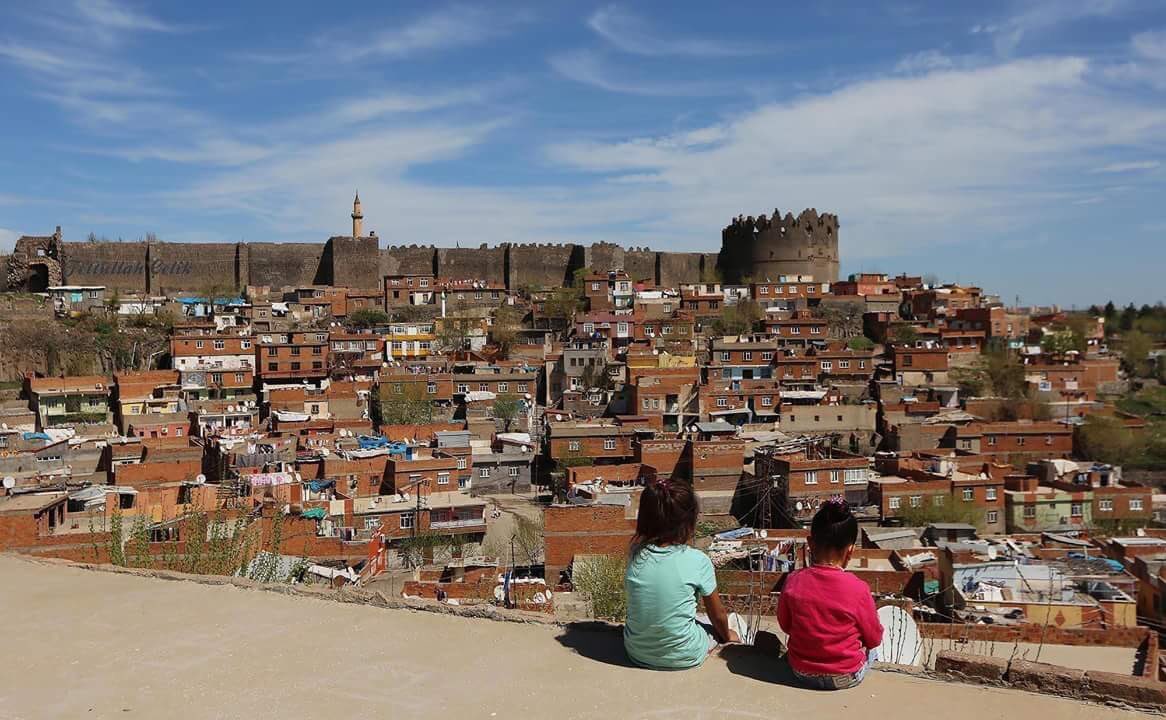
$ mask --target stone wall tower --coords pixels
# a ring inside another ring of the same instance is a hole
[[[363,236],[363,217],[358,191],[355,196],[352,215],[352,238],[358,238]]]
[[[837,215],[826,213],[819,214],[815,209],[805,209],[796,218],[789,212],[783,217],[777,209],[772,216],[738,216],[722,231],[722,246],[717,262],[717,268],[724,282],[737,283],[749,279],[756,281],[775,281],[782,276],[809,275],[817,282],[835,282],[839,278],[838,221]]]

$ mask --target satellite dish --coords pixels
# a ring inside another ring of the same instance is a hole
[[[987,549],[987,555],[989,560],[996,560],[998,556],[997,549],[995,546],[989,546]]]
[[[803,510],[803,504],[800,500],[795,503],[795,509],[799,512]]]
[[[195,478],[195,482],[199,484],[205,484],[207,479],[205,475],[200,473]]]
[[[2,482],[4,489],[10,489],[14,488],[15,484],[15,478],[11,476],[5,476]]]

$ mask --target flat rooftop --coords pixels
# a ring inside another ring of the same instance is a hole
[[[0,556],[0,607],[20,608],[20,621],[6,627],[6,648],[21,661],[6,668],[0,690],[6,716],[112,718],[180,715],[185,718],[249,718],[331,717],[337,714],[401,718],[553,718],[557,720],[629,718],[704,718],[885,717],[900,720],[979,720],[1002,717],[1056,718],[1060,720],[1129,720],[1146,716],[1130,711],[1003,689],[957,684],[887,672],[874,672],[858,689],[830,694],[780,685],[777,662],[745,648],[710,658],[702,668],[681,672],[658,672],[626,666],[617,632],[510,623],[346,604],[326,600],[93,571]],[[296,683],[289,678],[319,678],[322,668],[345,668],[327,675],[327,682]],[[176,622],[174,608],[184,609]]]

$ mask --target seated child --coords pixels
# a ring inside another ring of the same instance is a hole
[[[699,509],[694,491],[686,483],[657,479],[642,491],[636,528],[625,577],[627,616],[624,632],[624,645],[629,658],[638,665],[656,669],[680,669],[699,666],[719,642],[740,642],[745,632],[741,619],[726,612],[717,592],[713,565],[706,554],[688,545],[694,536]],[[697,614],[697,595],[704,598],[709,624],[702,624]]]
[[[868,585],[844,570],[853,552],[858,532],[858,524],[844,499],[836,497],[823,504],[813,518],[809,540],[810,566],[789,575],[781,592],[777,615],[780,626],[788,635],[787,658],[795,676],[805,686],[816,689],[844,689],[857,686],[863,679],[870,662],[877,659],[874,651],[882,643],[883,631]]]

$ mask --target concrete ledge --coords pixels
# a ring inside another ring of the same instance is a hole
[[[935,671],[938,675],[966,682],[997,685],[1003,683],[1008,667],[1007,661],[1000,658],[974,655],[950,651],[942,651],[936,656]]]
[[[1116,704],[1166,713],[1166,684],[1142,677],[1097,671],[1086,671],[1049,664],[1018,660],[1008,661],[1001,659],[942,650],[936,657],[935,672],[941,677],[958,681],[1007,687],[1038,693],[1101,703]]]
[[[182,573],[176,571],[83,563],[53,558],[32,557],[20,554],[9,554],[14,558],[37,564],[56,565],[92,571],[154,578],[173,581],[183,581],[212,586],[230,585],[236,587],[345,603],[367,605],[381,608],[396,609],[527,624],[563,625],[545,614],[500,608],[490,605],[450,606],[433,600],[402,598],[391,598],[381,591],[347,586],[336,589],[320,586],[295,585],[284,583],[263,583],[245,578]]]

